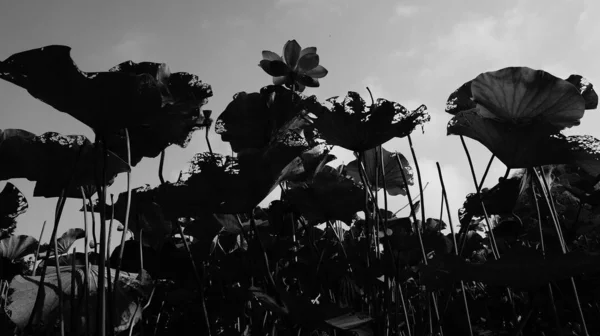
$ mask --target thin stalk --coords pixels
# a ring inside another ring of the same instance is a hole
[[[199,288],[198,287],[201,302],[202,304],[203,315],[204,321],[207,331],[206,335],[211,336],[211,327],[205,301],[204,292],[204,282],[200,276],[198,269],[192,255],[191,250],[188,243],[182,227],[178,220],[174,222],[176,222],[181,236],[184,242],[184,244],[190,258],[191,263],[194,274]]]
[[[558,236],[561,243],[561,249],[563,254],[567,254],[567,247],[562,235],[562,231],[559,224],[556,213],[549,195],[552,194],[544,178],[538,174],[537,170],[534,168],[534,172],[537,178],[538,185],[542,191],[545,200],[550,211],[552,215],[551,217],[556,231]],[[581,305],[576,284],[573,277],[570,277],[572,287],[576,304],[581,321],[582,328],[585,335],[589,335],[585,319]]]
[[[558,217],[558,213],[556,210],[551,190],[546,180],[545,175],[543,168],[544,167],[541,167],[539,168],[542,174],[542,179],[544,187],[546,191],[546,194],[550,201],[550,205],[549,209],[554,221],[556,222],[560,232],[556,232],[558,233],[561,240],[561,243],[564,247],[566,252],[570,251],[564,239],[564,237],[560,223]]]
[[[38,246],[37,246],[34,258],[33,270],[33,274],[31,275],[35,276],[36,267],[39,255],[39,252],[43,235],[47,221],[44,221],[43,224],[40,234],[38,242]]]
[[[535,191],[534,185],[534,181],[533,176],[530,181],[531,190],[535,205],[538,218],[538,224],[540,236],[540,242],[542,254],[545,259],[546,253],[545,244],[543,235],[542,224],[542,219],[539,204],[537,197],[537,193]],[[556,329],[557,330],[561,330],[561,325],[557,309],[555,303],[554,296],[551,283],[547,283],[549,296]]]
[[[139,249],[140,257],[140,267],[139,274],[141,275],[143,272],[144,268],[143,249],[143,229],[144,228],[140,229]],[[185,236],[182,235],[183,240],[186,240]]]
[[[461,134],[460,138],[467,157],[477,195],[479,199],[484,213],[484,217],[488,230],[491,240],[492,250],[494,259],[498,259],[500,257],[495,238],[489,219],[483,200],[479,187],[472,160],[468,149],[463,136]]]
[[[159,163],[158,175],[160,183],[162,184],[166,183],[165,182],[163,174],[164,167],[165,157],[166,150],[162,150]]]
[[[205,135],[205,139],[207,144],[208,149],[212,156],[214,156],[214,155],[211,144],[209,138],[210,125],[206,127]]]
[[[131,203],[131,173],[129,170],[127,173],[127,195],[125,217],[124,229],[121,238],[120,248],[115,273],[114,283],[117,284],[119,278],[123,255],[124,253],[124,246],[127,233],[128,232]],[[131,146],[129,134],[127,127],[125,130],[126,139],[127,155],[127,162],[130,167],[131,165]],[[116,302],[116,290],[113,294],[113,302]]]
[[[490,168],[495,158],[495,154],[494,156],[493,153],[487,165],[482,178],[477,188],[480,190],[482,189],[483,185],[488,174]]]
[[[39,283],[40,283],[36,296],[35,303],[28,321],[28,326],[31,326],[35,316],[36,311],[41,304],[43,303],[42,298],[44,295],[44,284],[47,267],[50,256],[50,251],[47,251],[42,270]],[[58,226],[66,200],[66,191],[70,185],[72,176],[67,184],[67,187],[63,189],[59,198],[57,202],[57,207],[55,213],[55,220],[53,230],[51,236],[51,241],[55,241],[56,237]]]
[[[93,247],[94,253],[97,253],[98,243],[96,233],[96,218],[95,213],[96,212],[92,211],[90,213],[91,217],[92,231],[91,230],[92,234]],[[92,196],[94,195],[90,195],[89,200],[90,205],[93,209],[93,203]],[[99,189],[98,191],[98,200],[100,200],[100,195],[101,191]]]
[[[76,286],[76,258],[75,258],[77,251],[75,247],[73,250],[73,256],[71,266],[71,283],[70,302],[71,306],[70,315],[71,320],[70,333],[72,335],[78,335],[78,323],[79,319],[77,318],[78,314],[77,311],[77,307],[75,304],[76,296],[75,292],[76,287],[78,290],[80,286]]]
[[[85,262],[84,271],[84,287],[85,303],[85,307],[86,335],[91,335],[91,324],[90,326],[91,317],[89,307],[89,295],[90,297],[89,288],[89,254],[88,247],[89,241],[87,213],[87,208],[86,206],[87,202],[84,188],[82,186],[81,189],[84,208],[84,230],[85,234],[84,239],[84,264]]]
[[[399,212],[403,210],[407,207],[410,206],[411,203],[409,202],[394,213],[394,216],[396,216]],[[413,204],[418,199],[422,199],[423,195],[421,193],[413,198],[412,199]],[[423,188],[423,192],[425,191],[429,184],[429,182],[427,182]],[[411,211],[413,210],[412,208]]]
[[[61,276],[59,259],[58,252],[58,247],[57,238],[55,234],[53,243],[54,247],[54,255],[56,264],[57,282],[58,288],[59,306],[60,312],[59,317],[61,336],[65,336],[65,327],[64,308],[64,304],[63,289]],[[44,286],[44,284],[42,283],[39,285]]]
[[[452,220],[447,194],[441,168],[438,161],[436,163],[439,177],[442,189],[442,198],[445,203],[446,208],[448,217],[448,220],[451,232],[455,255],[459,257],[458,251],[458,247],[454,230]],[[467,322],[469,326],[469,335],[473,336],[472,323],[471,325],[470,312],[468,302],[465,289],[464,281],[460,281],[462,295],[466,313]]]
[[[98,274],[99,278],[98,281],[97,324],[97,332],[98,336],[105,336],[107,323],[106,312],[106,269],[106,243],[107,239],[106,234],[106,196],[107,188],[106,183],[108,150],[105,138],[103,137],[101,141],[102,147],[102,175],[100,184],[97,188],[100,200],[100,245]]]
[[[417,161],[416,155],[412,146],[412,142],[409,135],[409,142],[411,146],[411,150],[415,164],[418,176],[419,185],[420,193],[423,194],[420,172]],[[428,266],[428,262],[420,230],[417,226],[416,228],[417,236],[418,238],[422,254],[424,264]],[[404,182],[406,186],[408,186],[408,181],[406,177],[402,163],[398,155],[396,155],[397,164],[399,165],[402,177]],[[431,293],[432,298],[437,320],[439,322],[440,320],[439,311],[436,298],[435,293]],[[421,202],[422,208],[422,225],[424,225],[425,221],[424,209],[423,205],[424,201],[422,198]],[[413,206],[409,188],[407,187],[407,199],[408,197],[410,204],[412,210]],[[412,211],[413,222],[417,223],[417,219],[415,211]],[[441,324],[440,326],[440,334],[443,334]]]
[[[107,245],[106,254],[106,263],[107,269],[111,269],[110,257],[111,251],[111,241],[114,219],[114,195],[112,194],[110,195],[111,201],[111,217],[109,225]],[[113,291],[112,278],[110,270],[107,275],[109,280],[107,281],[108,289],[107,304],[109,311],[114,311],[114,303],[112,295]],[[113,320],[113,314],[109,314],[108,322],[109,324],[109,330],[113,330],[114,325]]]

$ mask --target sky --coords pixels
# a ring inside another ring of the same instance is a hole
[[[440,217],[441,190],[435,163],[439,162],[442,168],[454,222],[466,195],[475,191],[467,160],[458,136],[446,136],[446,125],[451,117],[443,111],[449,94],[465,82],[484,72],[511,66],[525,66],[546,71],[562,79],[578,73],[597,85],[600,81],[600,20],[600,2],[589,0],[474,1],[308,0],[217,0],[140,1],[31,0],[27,1],[3,1],[0,17],[0,60],[22,51],[55,44],[70,46],[72,58],[82,71],[104,71],[126,60],[164,62],[174,72],[190,72],[211,85],[214,95],[204,108],[212,110],[215,120],[238,91],[257,92],[272,79],[258,67],[262,50],[270,50],[280,54],[285,42],[295,38],[302,47],[317,46],[322,65],[330,72],[316,89],[307,88],[304,94],[315,95],[321,101],[333,96],[345,96],[348,91],[356,91],[366,98],[368,86],[376,98],[387,98],[412,110],[425,103],[431,116],[423,134],[419,129],[412,134],[424,183],[430,183],[424,195],[427,217]],[[10,83],[0,81],[0,129],[17,128],[40,134],[51,131],[66,134],[82,134],[93,140],[95,135],[87,126],[31,97],[26,91]],[[57,199],[33,198],[33,181],[11,180],[28,197],[29,211],[18,218],[17,233],[38,236],[44,219],[51,225]],[[165,178],[174,181],[195,153],[207,151],[203,131],[198,131],[186,149],[173,146],[166,150]],[[132,170],[133,187],[158,184],[158,159],[145,159]],[[80,200],[68,200],[58,234],[70,228],[84,226]],[[566,134],[588,134],[600,138],[598,111],[588,111],[582,120],[582,125],[568,130]],[[466,138],[479,179],[491,155],[482,145]],[[407,141],[404,137],[383,144],[387,150],[401,152],[413,163]],[[507,168],[496,160],[484,185],[492,187]],[[210,140],[215,151],[229,154],[229,147],[211,130]],[[331,164],[349,163],[354,157],[349,151],[335,150],[338,159]],[[123,174],[108,191],[117,195],[126,189]],[[392,197],[389,206],[393,211],[407,204],[406,197]],[[263,206],[279,196],[275,193],[262,202]],[[42,241],[47,242],[50,236],[49,224]],[[417,184],[410,190],[414,196],[418,194]]]

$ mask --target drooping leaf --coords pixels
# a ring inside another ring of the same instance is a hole
[[[10,260],[16,260],[24,257],[29,254],[34,253],[39,243],[36,239],[30,236],[24,235],[20,235],[16,236],[13,236],[0,240],[0,257],[6,258]]]
[[[333,101],[333,108],[324,108],[311,111],[315,115],[314,126],[318,132],[319,136],[329,144],[339,146],[355,152],[360,152],[368,150],[380,145],[396,137],[404,137],[410,134],[417,126],[429,121],[430,117],[426,111],[426,106],[422,105],[414,111],[410,111],[400,104],[382,99],[368,108],[358,93],[349,91],[347,96],[342,103]]]
[[[58,276],[56,267],[48,267],[43,286],[43,294],[40,307],[35,316],[32,323],[35,331],[45,331],[48,327],[52,328],[60,313],[59,304],[59,291],[62,291],[64,300],[64,316],[66,321],[71,321],[71,305],[77,306],[76,312],[81,315],[78,319],[78,330],[86,330],[84,326],[89,322],[91,330],[95,330],[98,286],[98,266],[91,266],[89,276],[89,291],[90,295],[88,303],[91,321],[86,321],[84,302],[85,302],[83,288],[85,268],[76,266],[75,283],[71,283],[72,270],[71,266],[60,267],[60,273],[62,288],[58,288]],[[113,315],[114,331],[119,332],[125,330],[138,322],[141,318],[142,308],[153,286],[152,281],[146,273],[140,274],[121,272],[118,285],[113,283],[113,288],[116,292],[116,300],[113,304]],[[9,318],[21,330],[27,326],[35,303],[41,280],[39,276],[22,276],[18,275],[11,281],[7,305],[5,310]],[[106,275],[105,285],[109,281],[114,280],[115,270],[111,269]],[[71,291],[75,291],[75,301],[71,301]],[[65,322],[65,327],[68,332],[72,324]]]
[[[400,160],[404,169],[404,173],[409,185],[414,185],[412,169],[404,156],[399,153],[392,153],[382,148],[383,160],[379,154],[378,146],[375,148],[365,151],[362,160],[362,164],[366,173],[367,180],[374,191],[377,182],[378,191],[384,187],[384,181],[388,193],[393,196],[402,195],[406,196],[406,188],[400,167],[397,162],[396,155]],[[348,175],[352,177],[357,183],[363,183],[359,169],[359,163],[358,158],[349,163],[346,168]],[[383,164],[383,173],[379,168]]]
[[[15,219],[26,211],[28,207],[28,202],[22,193],[11,182],[7,182],[4,188],[0,194],[0,232],[2,232],[16,225]],[[0,239],[2,236],[0,233]]]
[[[354,214],[364,207],[365,203],[364,200],[365,194],[364,190],[351,179],[330,168],[317,173],[314,178],[310,183],[302,183],[293,187],[287,191],[285,198],[296,206],[296,207],[311,223],[316,224],[331,220],[341,220],[348,224],[350,223]]]
[[[71,186],[67,193],[67,197],[81,198],[80,186],[95,192],[96,181],[101,179],[101,169],[97,169],[102,161],[102,150],[90,142],[86,137],[73,135],[65,136],[52,132],[37,136],[27,131],[15,129],[7,129],[0,132],[0,161],[10,163],[0,166],[0,181],[15,178],[25,178],[36,183],[33,196],[52,197],[58,197],[71,177]],[[118,157],[109,151],[107,158],[107,186],[111,185],[118,173],[130,171],[130,167]]]

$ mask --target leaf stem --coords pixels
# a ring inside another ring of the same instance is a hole
[[[484,214],[484,219],[486,223],[490,237],[494,259],[498,259],[500,257],[496,242],[494,233],[491,226],[485,205],[483,201],[483,198],[479,189],[479,186],[475,172],[472,160],[468,149],[463,136],[461,134],[460,138],[467,157],[477,195],[480,201]]]
[[[452,220],[447,194],[441,169],[439,162],[436,162],[439,177],[442,189],[442,198],[445,203],[446,208],[448,217],[448,222],[450,227],[454,249],[455,255],[459,256],[457,243],[453,225]],[[464,282],[462,279],[460,282],[462,295],[465,308],[467,321],[469,328],[469,335],[473,336],[473,332],[472,327],[470,316],[470,312],[467,299]]]

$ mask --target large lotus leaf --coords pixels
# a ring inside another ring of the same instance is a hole
[[[30,236],[22,235],[17,236],[13,236],[0,240],[0,257],[6,258],[10,260],[17,260],[29,254],[34,253],[39,243],[36,239]]]
[[[541,70],[535,70],[525,67],[509,67],[497,71],[482,73],[473,80],[466,83],[449,96],[446,112],[457,116],[460,112],[474,111],[480,116],[516,126],[531,125],[554,133],[565,128],[578,125],[586,109],[596,109],[598,99],[591,85],[579,76],[573,75],[565,81]]]
[[[600,171],[598,164],[600,153],[597,149],[598,141],[590,136],[574,136],[566,137],[561,134],[554,134],[549,132],[549,128],[533,125],[516,125],[483,117],[476,111],[472,110],[459,113],[448,123],[448,134],[463,135],[478,141],[485,146],[509,168],[528,168],[552,164],[560,164],[577,163],[591,171]]]
[[[11,182],[7,182],[4,188],[0,194],[0,230],[5,230],[16,224],[15,219],[26,211],[28,207],[28,202],[22,193]]]
[[[285,125],[296,116],[315,112],[322,108],[314,96],[308,97],[298,95],[280,86],[269,85],[265,87],[258,93],[251,93],[241,92],[236,94],[233,99],[217,119],[215,126],[216,133],[221,135],[223,141],[229,142],[234,152],[242,152],[246,150],[255,150],[264,148],[272,142],[274,137],[280,130]]]
[[[82,72],[75,64],[70,55],[71,47],[56,45],[52,45],[14,54],[0,64],[0,77],[27,90],[31,95],[45,102],[58,110],[69,114],[98,132],[103,133],[107,130],[116,130],[137,125],[147,124],[147,117],[152,118],[160,114],[168,114],[175,105],[175,111],[186,110],[192,105],[191,101],[195,101],[198,105],[205,103],[204,99],[211,95],[210,88],[199,84],[196,78],[192,78],[186,73],[172,76],[164,64],[124,62],[107,72]],[[167,110],[162,109],[168,106]]]
[[[15,129],[7,129],[0,132],[0,162],[8,163],[0,166],[0,181],[15,178],[25,178],[36,183],[33,196],[52,197],[58,197],[71,177],[71,186],[67,193],[67,197],[81,198],[80,186],[95,191],[96,181],[101,180],[102,170],[95,167],[102,167],[102,149],[95,146],[84,136],[72,135],[65,136],[52,132],[37,136],[27,131]],[[117,175],[130,170],[129,166],[109,150],[107,158],[107,185],[111,185]]]
[[[549,282],[558,281],[584,273],[591,273],[600,271],[600,256],[594,253],[589,253],[580,251],[544,257],[539,251],[522,247],[513,247],[498,260],[491,260],[481,264],[469,263],[454,255],[440,255],[431,260],[428,266],[422,266],[421,273],[421,280],[431,290],[450,285],[461,280],[466,281],[477,281],[490,285],[520,288],[527,288],[545,285]]]
[[[401,169],[397,162],[396,155],[400,160],[404,169],[404,173],[409,185],[414,185],[412,169],[404,156],[399,153],[392,153],[382,148],[383,160],[379,154],[378,146],[374,148],[363,152],[362,164],[364,168],[368,182],[374,191],[376,185],[379,191],[384,185],[384,181],[388,193],[393,196],[402,195],[406,196],[406,186],[403,178]],[[359,169],[359,160],[357,159],[350,162],[346,167],[348,175],[352,177],[357,183],[363,183]],[[383,161],[383,173],[380,169]],[[385,180],[383,174],[385,172]]]
[[[426,106],[422,105],[412,112],[397,103],[383,99],[378,100],[376,104],[368,107],[358,93],[349,91],[347,96],[342,103],[333,100],[333,107],[319,109],[311,112],[316,115],[314,126],[319,134],[328,144],[335,145],[357,152],[366,151],[382,144],[396,137],[404,137],[410,134],[417,126],[429,121],[430,117],[426,110]]]
[[[79,70],[70,56],[71,47],[56,45],[52,45],[14,54],[0,64],[0,78],[26,89],[32,96],[61,111],[69,114],[95,130],[118,129],[129,126],[145,114],[157,113],[161,106],[162,101],[160,91],[156,82],[149,74],[138,75],[116,72],[105,72],[87,73]]]
[[[151,74],[153,78],[156,78],[162,95],[162,107],[157,114],[146,114],[142,122],[135,123],[128,127],[131,149],[131,163],[134,167],[144,157],[153,158],[157,156],[166,148],[174,144],[184,148],[188,145],[194,131],[210,126],[212,122],[211,116],[200,111],[201,107],[207,103],[209,97],[213,95],[210,85],[200,81],[196,75],[180,72],[171,74],[165,64],[147,62],[137,63],[129,61],[121,64],[108,71],[136,75]],[[126,136],[124,130],[117,130],[110,133],[107,137],[109,148],[123,159],[127,158]]]
[[[71,283],[72,271],[71,266],[60,267],[60,276],[61,288],[58,287],[58,276],[56,267],[48,267],[44,282],[42,300],[33,321],[34,330],[42,331],[49,327],[52,328],[61,313],[59,306],[59,290],[63,293],[63,304],[65,321],[70,321],[75,317],[71,317],[71,306],[75,304],[78,315],[78,330],[86,330],[86,319],[84,306],[85,296],[83,291],[85,275],[85,267],[76,267],[75,283]],[[113,320],[115,332],[123,331],[136,324],[141,318],[143,305],[153,286],[152,279],[145,273],[140,275],[133,273],[120,272],[119,283],[112,286],[116,293],[116,300],[113,304]],[[27,325],[35,303],[41,280],[40,276],[22,276],[18,275],[11,281],[9,291],[8,302],[5,308],[6,314],[19,329],[24,329]],[[89,291],[90,295],[88,303],[90,314],[90,329],[95,331],[99,277],[99,270],[97,266],[91,266],[89,274]],[[109,281],[114,281],[115,270],[111,269],[106,275],[105,285]],[[66,330],[70,331],[71,323],[65,323]],[[71,301],[71,292],[75,294],[75,301]]]
[[[350,225],[354,214],[362,209],[365,204],[365,191],[351,179],[341,175],[336,170],[330,169],[326,169],[316,174],[313,180],[309,183],[305,183],[294,186],[287,191],[285,198],[296,206],[296,207],[311,223],[316,224],[331,220],[341,220]]]

